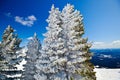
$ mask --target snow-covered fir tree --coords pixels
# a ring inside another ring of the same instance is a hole
[[[31,38],[30,41],[28,43],[27,47],[28,49],[26,55],[26,59],[27,63],[25,65],[25,70],[24,68],[25,71],[23,77],[24,75],[24,80],[35,80],[34,75],[36,74],[37,68],[35,66],[36,62],[38,58],[41,54],[40,52],[41,48],[41,44],[36,34],[36,32],[33,37],[32,36],[32,40]]]
[[[66,41],[65,42],[65,48],[67,49],[67,53],[66,54],[67,58],[66,69],[65,69],[68,74],[69,80],[96,80],[95,73],[93,70],[94,69],[94,65],[90,62],[91,56],[92,58],[92,52],[91,54],[89,47],[90,49],[91,45],[90,43],[87,43],[87,38],[82,38],[82,36],[84,33],[84,31],[83,18],[79,11],[75,10],[74,11],[74,6],[69,4],[67,4],[63,9],[61,15],[62,13],[62,20],[63,24],[62,26],[64,30],[64,37]]]
[[[2,49],[1,42],[0,43],[0,80],[5,80],[6,78],[6,76],[2,73],[2,69],[6,66],[3,65],[6,63],[4,63],[2,54],[1,49]]]
[[[40,69],[40,74],[36,75],[36,79],[37,78],[36,80],[68,80],[66,78],[66,75],[64,71],[65,67],[64,69],[65,65],[64,67],[65,62],[66,64],[67,58],[64,54],[66,53],[66,48],[65,50],[64,45],[63,32],[62,34],[63,30],[61,26],[62,24],[61,17],[60,19],[61,15],[61,14],[58,8],[55,8],[54,5],[52,5],[51,10],[49,13],[50,13],[50,14],[47,20],[48,24],[48,27],[45,29],[47,29],[47,33],[44,34],[45,38],[44,41],[44,45],[42,49],[42,56],[40,57],[43,57],[39,59],[37,64],[36,67]]]
[[[16,74],[20,72],[15,69],[17,69],[16,66],[17,65],[21,62],[23,58],[21,57],[23,56],[18,56],[22,53],[17,53],[17,50],[18,52],[21,48],[19,46],[21,41],[22,40],[18,38],[17,34],[14,34],[14,29],[10,27],[12,26],[9,25],[8,26],[4,32],[2,37],[1,48],[1,52],[0,52],[2,59],[2,63],[1,61],[2,65],[1,66],[2,68],[0,72],[3,74],[5,74],[5,76],[10,75],[16,75],[13,73],[17,73]]]
[[[91,46],[91,44],[87,43],[87,38],[82,38],[82,36],[84,33],[83,19],[79,11],[75,10],[73,5],[68,4],[63,8],[62,13],[61,13],[58,8],[54,8],[54,4],[51,9],[50,14],[47,20],[48,24],[47,31],[48,29],[47,33],[44,34],[45,38],[44,41],[44,45],[41,51],[42,51],[42,55],[41,56],[37,62],[36,66],[39,70],[38,74],[36,76],[35,74],[36,80],[41,80],[39,79],[46,80],[96,80],[95,73],[93,70],[94,68],[93,64],[90,61],[92,54],[89,49]]]
[[[1,71],[3,66],[2,61],[2,55],[1,48],[2,50],[1,41],[0,44],[0,69]]]
[[[45,52],[45,48],[44,50],[43,45],[41,51],[40,49],[41,54],[36,62],[36,66],[35,64],[36,69],[37,69],[35,74],[34,75],[35,80],[49,80],[48,77],[48,73],[50,76],[49,71],[49,69],[50,61],[48,56]]]

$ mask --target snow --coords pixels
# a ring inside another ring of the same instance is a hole
[[[7,75],[7,77],[12,78],[16,77],[20,77],[22,75],[20,74],[15,74],[17,75],[14,75],[10,76],[12,75]]]
[[[99,68],[95,68],[95,69],[97,80],[120,80],[120,69],[111,69]]]
[[[19,70],[23,70],[24,69],[23,65],[26,64],[26,60],[24,58],[19,65],[16,65],[17,69]],[[26,56],[27,48],[22,48],[24,49],[20,50],[20,52],[19,51],[16,53],[20,53],[21,51],[22,54],[19,56]]]
[[[23,65],[27,63],[26,62],[24,58],[21,63],[19,64],[21,65],[16,65],[17,69],[19,70],[23,70],[24,69]]]

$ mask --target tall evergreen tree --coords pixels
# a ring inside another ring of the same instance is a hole
[[[91,44],[87,43],[87,38],[82,38],[82,36],[84,33],[83,19],[79,11],[75,10],[73,5],[68,4],[63,8],[62,13],[61,13],[58,8],[54,8],[54,4],[51,9],[50,14],[47,20],[48,24],[47,31],[48,29],[47,33],[45,33],[44,45],[42,51],[42,58],[39,58],[38,63],[37,61],[36,67],[39,68],[40,72],[40,74],[37,74],[36,77],[37,80],[41,79],[44,80],[96,80],[95,74],[93,70],[94,68],[93,64],[90,61],[92,54],[89,49],[91,46]]]
[[[24,79],[25,80],[35,80],[34,75],[36,74],[37,68],[35,66],[36,62],[38,58],[41,54],[40,55],[41,46],[40,42],[36,34],[37,33],[35,33],[32,39],[29,41],[27,46],[28,50],[26,54],[26,60],[27,62],[25,66]]]
[[[67,60],[65,59],[67,59],[64,54],[65,54],[66,50],[64,47],[64,42],[62,30],[63,32],[63,30],[61,26],[62,22],[61,21],[61,14],[58,8],[55,8],[54,5],[52,5],[51,10],[49,13],[50,13],[50,14],[47,20],[48,24],[47,31],[48,29],[47,33],[44,34],[45,38],[44,41],[44,45],[42,50],[42,54],[46,56],[44,57],[43,55],[43,58],[39,59],[37,64],[36,66],[40,69],[42,70],[39,72],[42,72],[39,77],[41,78],[37,79],[38,80],[42,80],[40,79],[45,80],[66,80],[65,75],[66,77],[65,71],[64,73],[64,68],[63,68],[65,63],[66,63]],[[46,75],[46,79],[42,77],[45,77]]]
[[[87,43],[87,38],[82,38],[82,36],[84,33],[83,19],[83,18],[79,11],[75,10],[74,11],[74,6],[69,4],[67,4],[63,9],[61,15],[62,13],[62,18],[63,24],[62,26],[64,30],[64,37],[66,41],[65,42],[65,46],[67,50],[67,54],[66,52],[67,57],[66,70],[69,77],[69,79],[78,80],[96,80],[95,73],[93,70],[94,68],[93,64],[90,62],[91,56],[92,58],[92,52],[91,54],[89,47],[90,49],[91,45],[90,43]]]
[[[9,75],[13,75],[15,72],[19,72],[15,70],[17,69],[16,66],[16,65],[20,63],[22,61],[22,57],[18,55],[22,54],[21,53],[17,53],[17,51],[21,49],[19,46],[21,41],[22,40],[18,38],[16,33],[15,35],[14,33],[14,29],[9,26],[11,25],[9,25],[4,32],[2,38],[1,46],[1,50],[2,64],[3,64],[2,67],[1,71],[4,75],[5,72],[6,76]]]

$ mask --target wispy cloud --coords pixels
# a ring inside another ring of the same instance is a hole
[[[33,39],[33,37],[28,37],[27,40],[29,40]]]
[[[4,15],[8,17],[12,17],[12,15],[9,11],[8,13],[4,13]]]
[[[111,43],[101,42],[94,42],[92,48],[120,48],[120,40],[115,40],[117,41],[112,41]]]
[[[109,55],[102,54],[98,57],[103,58],[113,58],[111,57],[113,56]]]
[[[27,17],[23,18],[25,17],[15,16],[15,21],[25,26],[29,26],[30,27],[34,25],[34,22],[38,19],[33,15]]]

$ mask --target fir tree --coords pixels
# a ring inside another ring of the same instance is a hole
[[[62,26],[64,30],[64,37],[66,41],[65,42],[65,46],[67,50],[67,54],[66,52],[67,58],[66,69],[67,75],[68,73],[69,80],[71,79],[76,80],[96,80],[95,73],[93,70],[94,68],[93,64],[90,62],[91,56],[92,58],[92,52],[91,54],[89,47],[90,49],[91,45],[90,43],[87,43],[87,38],[82,38],[82,36],[84,33],[83,19],[83,18],[79,11],[75,10],[74,11],[74,6],[69,4],[68,4],[63,8],[62,13],[62,18],[63,24]]]
[[[19,46],[21,41],[22,40],[18,38],[16,33],[15,35],[14,33],[14,29],[9,26],[11,25],[9,25],[4,32],[2,37],[1,48],[1,55],[2,63],[1,61],[2,65],[1,64],[2,68],[1,71],[4,75],[4,72],[6,76],[9,75],[14,75],[15,72],[20,72],[15,70],[17,69],[16,65],[17,65],[22,61],[22,57],[18,55],[22,54],[21,53],[17,53],[17,50],[18,52],[21,48]]]
[[[43,58],[42,56],[42,58],[38,60],[38,62],[36,66],[42,71],[39,72],[43,72],[39,74],[41,75],[37,75],[37,77],[39,76],[40,78],[36,80],[41,80],[39,79],[46,80],[66,80],[66,76],[65,78],[66,75],[64,71],[64,64],[65,64],[67,60],[65,59],[67,59],[64,54],[66,53],[66,48],[65,50],[64,45],[63,32],[62,34],[63,30],[61,26],[62,24],[60,16],[61,18],[61,14],[58,8],[55,8],[53,4],[50,12],[49,12],[50,14],[47,20],[48,24],[47,31],[48,29],[47,33],[44,34],[45,38],[44,41],[44,45],[42,51]],[[46,79],[44,78],[45,76],[46,78]]]
[[[3,58],[1,50],[2,49],[1,42],[0,43],[0,80],[5,80],[6,78],[6,76],[2,73],[2,69],[5,67],[4,64]]]
[[[36,33],[35,33],[32,39],[29,41],[27,46],[28,50],[26,54],[26,60],[27,62],[25,66],[24,79],[25,80],[35,80],[34,75],[36,74],[37,68],[35,66],[37,60],[40,55],[41,45],[39,39],[37,37]]]

